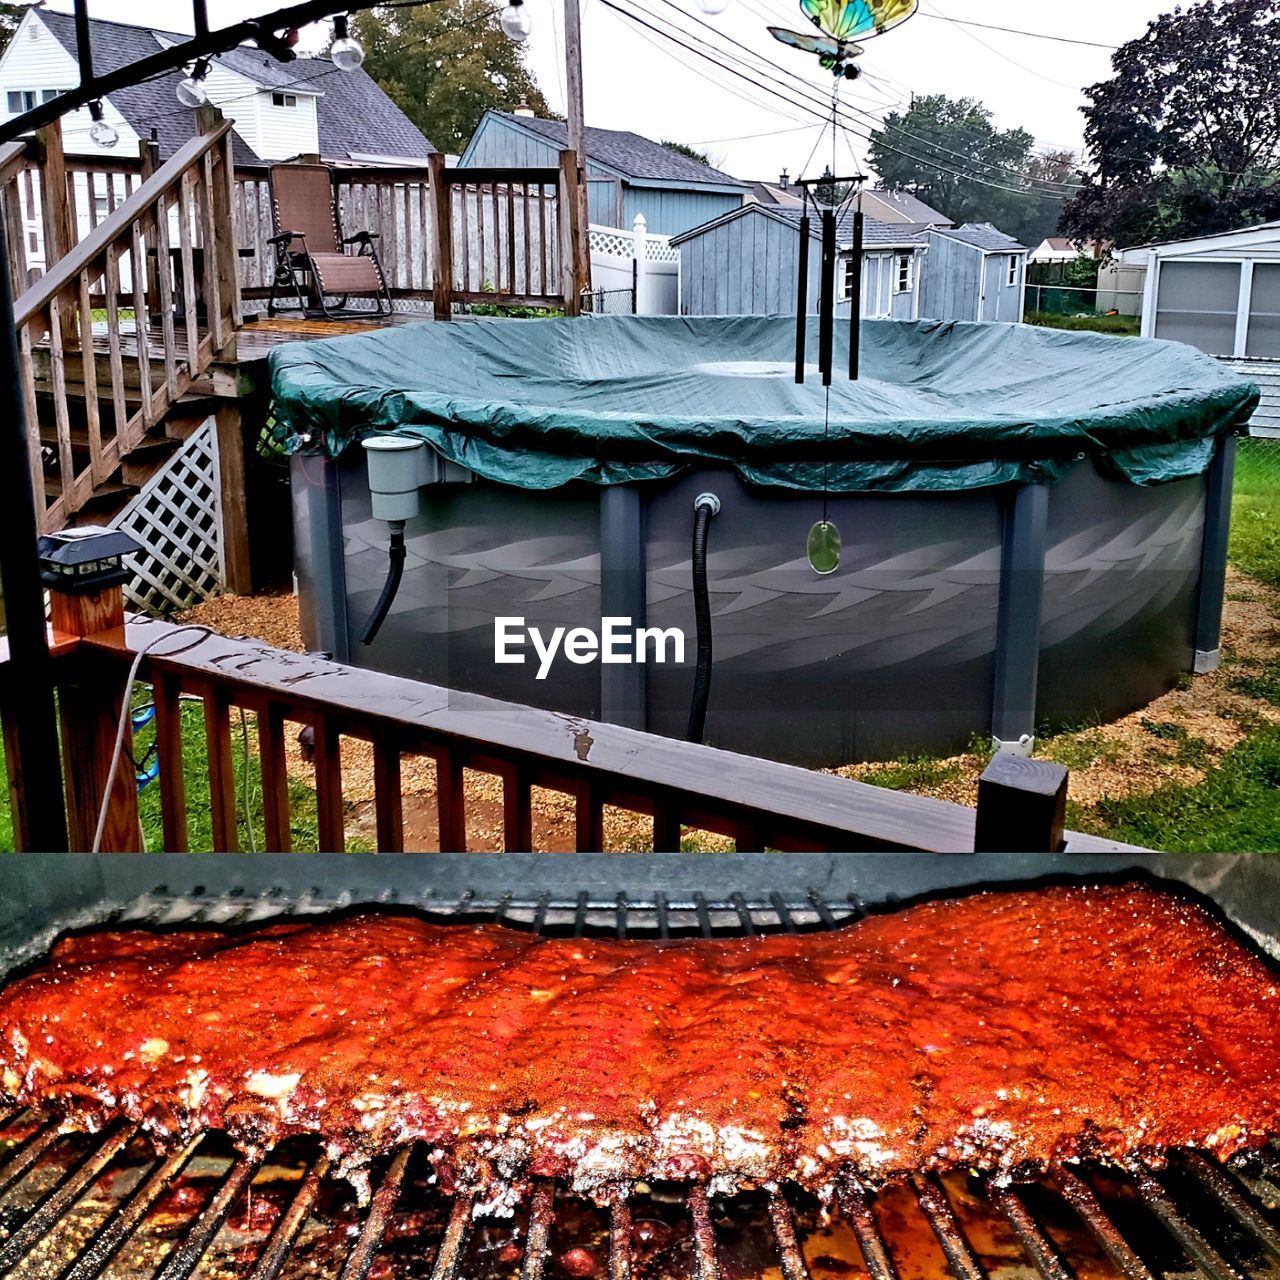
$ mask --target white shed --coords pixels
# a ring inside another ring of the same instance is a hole
[[[1180,340],[1211,355],[1241,359],[1280,359],[1280,221],[1202,238],[1145,247],[1146,273],[1142,336]],[[1122,256],[1129,263],[1142,256],[1143,249],[1128,249]]]

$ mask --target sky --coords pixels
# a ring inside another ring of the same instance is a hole
[[[741,178],[774,180],[782,170],[816,176],[833,159],[828,116],[833,80],[814,57],[776,43],[765,30],[771,24],[811,31],[795,0],[730,0],[724,14],[706,17],[693,0],[581,0],[586,122],[687,143],[707,152],[721,167]],[[1067,6],[1032,0],[923,0],[913,19],[866,44],[861,80],[840,85],[841,114],[850,127],[835,142],[836,171],[863,165],[866,133],[888,111],[909,102],[913,93],[973,97],[985,103],[1001,127],[1023,126],[1046,148],[1083,148],[1082,88],[1109,75],[1110,49],[963,26],[956,19],[1112,46],[1138,36],[1172,0],[1075,0]],[[563,0],[527,0],[534,28],[527,46],[529,63],[552,108],[564,111]],[[191,29],[187,0],[90,0],[91,15],[179,30]],[[609,7],[612,3],[656,26],[677,26],[714,56],[709,61],[635,25]],[[270,7],[273,0],[208,0],[212,25],[222,25]],[[70,0],[50,0],[50,8],[70,9]]]

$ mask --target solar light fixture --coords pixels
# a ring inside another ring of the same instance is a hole
[[[75,594],[95,592],[127,580],[131,575],[122,562],[124,557],[144,550],[143,545],[130,535],[120,530],[98,526],[83,526],[40,537],[38,541],[38,555],[43,583],[54,589]]]
[[[208,103],[208,92],[205,81],[210,65],[208,59],[202,58],[196,61],[189,75],[180,81],[175,91],[176,99],[181,106],[192,109],[196,109]]]
[[[362,65],[366,53],[359,41],[349,34],[348,15],[343,14],[334,16],[334,40],[330,48],[330,57],[335,66],[344,71],[355,71]]]
[[[100,100],[96,100],[88,104],[92,122],[89,132],[90,139],[98,146],[105,148],[110,148],[115,146],[119,139],[118,131],[104,119],[103,108]]]

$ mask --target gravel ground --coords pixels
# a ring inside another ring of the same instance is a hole
[[[1189,786],[1199,782],[1221,757],[1245,738],[1242,722],[1280,722],[1280,708],[1263,699],[1249,697],[1230,688],[1232,680],[1280,656],[1280,595],[1232,570],[1229,576],[1224,617],[1224,665],[1217,673],[1188,680],[1139,711],[1114,722],[1043,740],[1038,753],[1071,767],[1070,797],[1088,808],[1101,798],[1147,794],[1172,780]],[[227,635],[251,635],[283,649],[302,650],[295,596],[243,597],[227,595],[204,602],[182,619],[204,623]],[[894,782],[905,789],[969,805],[976,803],[976,782],[987,760],[975,752],[940,761],[862,763],[834,771],[849,778],[874,780],[889,771],[903,775]],[[406,756],[402,764],[407,849],[436,849],[435,772],[432,760]],[[368,744],[344,739],[342,755],[343,787],[348,806],[348,829],[373,842],[373,754]],[[467,771],[468,846],[474,850],[500,850],[502,842],[502,781],[498,777]],[[535,789],[533,800],[535,845],[550,852],[573,849],[574,807],[571,797]],[[606,845],[610,852],[651,848],[650,823],[644,816],[606,810]],[[287,734],[290,775],[310,784],[312,773],[293,732]],[[696,846],[718,851],[732,847],[720,837],[692,833]]]

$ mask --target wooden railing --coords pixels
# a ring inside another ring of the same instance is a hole
[[[437,318],[447,318],[454,303],[553,307],[573,316],[580,312],[574,265],[577,236],[577,161],[573,151],[563,151],[556,169],[446,168],[442,157],[432,156],[431,168],[437,236],[434,308]]]
[[[42,528],[59,528],[113,472],[229,343],[239,322],[240,303],[234,239],[214,230],[231,226],[232,194],[230,123],[205,114],[208,131],[183,145],[170,159],[150,174],[144,157],[137,185],[127,191],[129,172],[103,171],[108,208],[83,239],[61,252],[35,284],[18,293],[14,311],[37,491],[47,494]],[[75,174],[44,169],[45,190],[63,188],[70,194],[60,214],[45,199],[45,248],[71,242],[66,227],[77,222],[70,199]],[[40,436],[40,418],[53,421],[53,438]],[[45,388],[51,403],[41,415],[37,388]],[[44,466],[41,448],[53,450],[54,466]],[[63,231],[54,231],[53,219],[63,220]],[[73,422],[73,405],[85,420]]]
[[[240,753],[241,709],[256,721],[257,765],[246,785],[261,793],[267,849],[290,850],[292,813],[286,765],[286,738],[307,725],[314,735],[314,778],[320,850],[341,851],[347,836],[342,782],[344,743],[363,741],[373,750],[377,849],[401,852],[406,842],[400,767],[406,755],[433,759],[440,849],[465,850],[473,817],[465,771],[493,774],[502,780],[503,847],[510,852],[534,849],[533,788],[544,788],[570,797],[576,817],[574,843],[579,851],[603,851],[606,806],[649,816],[654,851],[676,852],[687,830],[717,832],[734,840],[741,851],[810,850],[1038,851],[1119,852],[1124,846],[1062,832],[1067,771],[1038,761],[1003,761],[983,776],[979,811],[609,725],[344,666],[331,661],[153,621],[133,620],[119,627],[119,604],[57,594],[54,624],[85,634],[62,638],[56,662],[63,707],[62,733],[67,761],[73,846],[88,846],[105,786],[126,673],[138,652],[146,649],[139,674],[153,685],[164,849],[177,852],[188,848],[189,760],[184,759],[180,699],[196,698],[202,705],[214,850],[237,848],[239,793],[234,762]],[[127,767],[114,787],[105,850],[138,846],[137,798]]]

